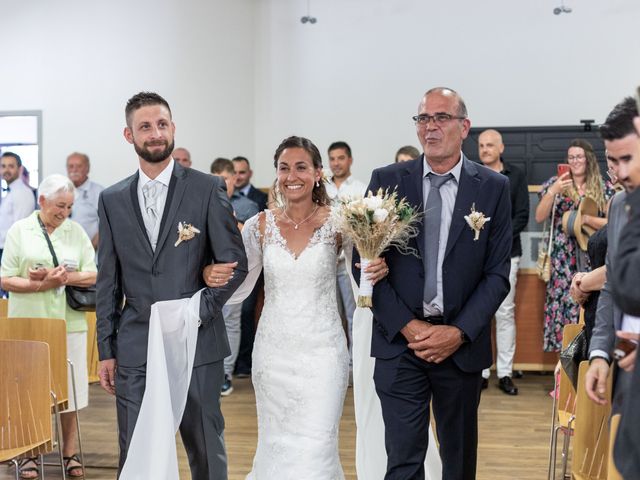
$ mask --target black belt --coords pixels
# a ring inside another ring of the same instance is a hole
[[[442,325],[446,322],[444,322],[444,318],[441,314],[440,316],[432,316],[424,317],[424,321],[425,321],[433,325]]]

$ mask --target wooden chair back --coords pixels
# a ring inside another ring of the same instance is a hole
[[[2,298],[0,298],[0,317],[7,317],[8,315],[8,299]]]
[[[573,478],[588,480],[607,480],[609,444],[609,420],[611,409],[612,376],[610,374],[607,380],[607,389],[605,395],[607,405],[598,405],[589,398],[585,390],[585,379],[589,366],[588,360],[580,363],[577,393],[578,397],[575,415],[572,472]]]
[[[88,328],[87,335],[87,359],[88,379],[89,383],[94,383],[99,382],[98,371],[99,361],[99,357],[97,343],[96,312],[86,312],[86,319]]]
[[[0,461],[7,461],[28,452],[32,455],[47,453],[53,449],[52,435],[49,356],[50,352],[49,345],[43,342],[15,340],[0,340],[0,411]]]
[[[616,414],[611,418],[610,429],[609,450],[608,461],[608,465],[607,480],[623,480],[623,478],[619,471],[616,467],[613,460],[613,450],[618,429],[620,424],[621,414]]]
[[[62,319],[36,318],[0,318],[0,339],[24,340],[39,341],[49,344],[50,352],[51,384],[51,390],[55,393],[59,410],[65,410],[68,406],[69,395],[68,388],[67,344],[66,321]]]
[[[571,381],[563,369],[560,371],[559,394],[557,404],[559,422],[565,427],[567,427],[568,420],[575,412],[577,397],[576,391]],[[569,344],[580,332],[583,328],[583,325],[577,324],[566,324],[563,329],[563,333],[562,348],[565,349]]]

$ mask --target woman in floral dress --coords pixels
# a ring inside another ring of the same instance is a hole
[[[568,150],[567,159],[571,171],[559,177],[553,176],[543,184],[539,195],[540,201],[536,210],[536,222],[541,223],[550,219],[555,199],[555,214],[553,218],[553,243],[551,253],[551,275],[547,287],[544,314],[544,326],[543,345],[545,351],[560,351],[562,343],[562,330],[565,324],[578,322],[579,306],[569,295],[571,280],[578,270],[579,247],[575,239],[566,235],[562,228],[562,217],[565,212],[577,209],[582,198],[586,196],[595,200],[599,210],[598,216],[582,215],[582,223],[597,230],[606,224],[606,212],[609,200],[615,192],[611,184],[603,181],[593,148],[589,142],[581,139],[572,140]]]

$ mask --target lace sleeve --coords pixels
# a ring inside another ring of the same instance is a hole
[[[242,236],[248,263],[248,273],[243,282],[227,302],[228,305],[241,303],[251,292],[262,270],[262,249],[260,237],[259,220],[259,213],[245,222],[242,232]]]

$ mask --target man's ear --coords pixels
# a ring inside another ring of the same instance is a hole
[[[133,135],[131,130],[128,126],[124,128],[123,134],[125,138],[128,143],[133,144]]]

